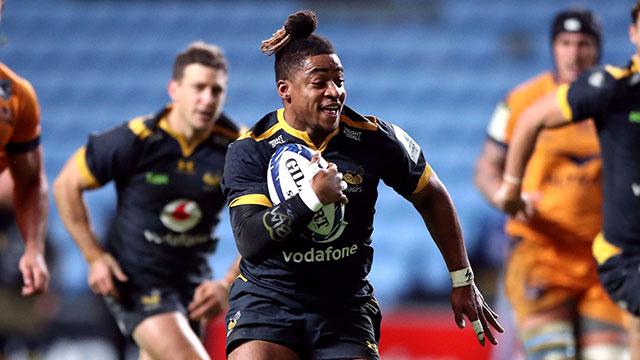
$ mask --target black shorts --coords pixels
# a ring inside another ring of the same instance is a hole
[[[131,279],[127,282],[123,283],[117,283],[118,292],[120,297],[118,301],[111,297],[104,297],[107,306],[110,312],[114,317],[122,334],[130,338],[138,325],[147,318],[161,313],[178,312],[183,314],[188,318],[187,305],[191,302],[195,288],[194,286],[186,286],[179,288],[164,286],[145,287],[134,284]],[[200,325],[198,322],[190,321],[191,328],[199,335],[200,331]]]
[[[381,312],[373,296],[363,304],[340,306],[336,304],[317,306],[304,305],[291,297],[257,285],[239,278],[232,285],[230,293],[230,308],[226,316],[227,332],[226,350],[228,354],[243,342],[251,340],[263,340],[283,345],[297,352],[302,358],[319,360],[357,358],[379,360],[378,345],[380,337]]]
[[[598,266],[598,273],[600,281],[607,292],[614,302],[627,311],[636,316],[640,316],[640,253],[635,253],[624,252],[613,256],[606,260],[603,264]]]

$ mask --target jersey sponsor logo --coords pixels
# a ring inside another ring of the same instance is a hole
[[[159,173],[147,172],[145,175],[146,182],[150,184],[157,185],[167,185],[169,182],[169,178],[167,174]]]
[[[640,197],[640,184],[636,183],[633,183],[631,186],[634,196],[639,197]]]
[[[333,246],[329,246],[323,250],[323,249],[310,248],[307,252],[290,252],[282,251],[283,258],[287,263],[292,261],[296,263],[300,263],[304,262],[307,263],[320,262],[337,261],[353,255],[358,251],[358,247],[355,243],[353,245],[340,248],[334,248]]]
[[[603,72],[601,71],[597,71],[590,75],[588,79],[588,83],[592,86],[597,88],[601,87],[604,83],[605,78]]]
[[[393,125],[397,138],[404,147],[411,160],[415,163],[417,163],[420,154],[421,148],[404,130],[397,126]]]
[[[358,131],[351,130],[345,127],[343,131],[344,135],[348,138],[358,141],[361,141],[361,138],[362,132]]]
[[[594,160],[598,160],[601,157],[599,153],[584,155],[586,156],[580,156],[568,153],[560,152],[556,152],[555,154],[556,156],[565,158],[569,160],[573,163],[578,166],[581,166]]]
[[[640,123],[640,111],[631,111],[629,114],[629,121],[632,123]]]
[[[196,202],[190,199],[181,198],[172,201],[165,205],[161,212],[160,217],[161,222],[170,230],[181,233],[189,230],[193,228],[198,224],[202,217],[202,212]]]
[[[12,84],[10,80],[6,79],[0,79],[0,97],[6,101],[8,102],[12,95]]]
[[[144,233],[145,239],[150,242],[158,244],[165,244],[174,247],[189,247],[205,243],[211,240],[209,234],[199,234],[195,235],[189,234],[177,234],[169,233],[164,235],[160,235],[150,230],[145,230]]]
[[[279,136],[272,140],[268,141],[268,144],[273,148],[275,148],[277,146],[285,143],[285,140],[284,140],[282,135],[279,135]]]
[[[195,174],[195,166],[193,161],[180,159],[177,164],[177,171],[181,173],[190,175]]]

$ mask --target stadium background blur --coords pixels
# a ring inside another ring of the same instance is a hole
[[[314,10],[319,18],[318,33],[328,36],[333,42],[345,68],[347,103],[363,114],[372,114],[401,126],[422,146],[425,156],[447,186],[456,204],[466,239],[467,248],[481,289],[495,304],[501,299],[496,281],[505,249],[501,215],[488,206],[472,185],[473,165],[485,136],[485,128],[494,107],[512,86],[551,67],[549,28],[554,12],[572,6],[588,7],[603,20],[603,63],[623,64],[634,51],[627,34],[632,1],[496,0],[241,1],[7,0],[0,30],[8,42],[0,50],[0,60],[31,81],[37,92],[42,111],[42,137],[47,175],[51,182],[69,156],[85,142],[88,134],[154,111],[169,101],[165,90],[175,54],[196,39],[217,44],[224,49],[230,63],[229,93],[224,112],[248,126],[273,109],[282,107],[274,87],[273,61],[259,52],[260,41],[269,37],[287,15],[303,8]],[[387,187],[381,185],[374,230],[375,260],[370,276],[387,321],[405,325],[398,334],[444,335],[443,327],[420,334],[419,327],[441,321],[455,327],[448,305],[450,280],[443,260],[411,205]],[[27,340],[11,340],[5,345],[15,360],[24,355],[23,348],[34,340],[46,359],[109,359],[107,344],[94,340],[111,335],[100,303],[88,292],[85,261],[62,226],[52,201],[48,233],[57,259],[52,268],[52,293],[38,304],[43,321]],[[116,205],[112,186],[108,186],[87,196],[98,234],[105,233]],[[236,255],[227,215],[217,229],[222,242],[211,261],[215,271],[226,269]],[[409,349],[386,354],[385,359],[447,359],[470,358],[445,351],[413,355]],[[500,345],[503,358],[511,358],[509,340]],[[436,348],[439,338],[423,338],[426,348]],[[84,350],[95,355],[86,358]]]

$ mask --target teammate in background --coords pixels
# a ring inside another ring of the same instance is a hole
[[[34,89],[28,81],[20,77],[4,64],[0,62],[0,150],[0,173],[8,168],[15,185],[13,189],[13,206],[17,223],[25,244],[25,250],[20,260],[19,265],[23,280],[22,295],[42,294],[47,290],[49,282],[49,273],[44,257],[45,245],[44,241],[48,214],[48,189],[46,176],[44,170],[42,148],[40,144],[40,110]],[[0,22],[4,5],[4,0],[0,0]]]
[[[511,244],[505,272],[505,292],[516,314],[519,336],[528,359],[543,359],[550,357],[606,360],[622,358],[628,342],[625,326],[629,319],[610,299],[598,281],[596,266],[591,255],[591,245],[601,226],[601,179],[602,165],[596,131],[592,119],[559,129],[545,130],[538,141],[522,182],[528,212],[533,214],[529,219],[513,218],[507,221],[506,228]],[[488,127],[488,137],[476,165],[475,182],[484,197],[491,202],[501,184],[507,151],[518,117],[526,108],[544,95],[554,92],[559,85],[575,80],[580,72],[597,65],[601,51],[601,25],[596,16],[588,10],[573,9],[557,13],[551,25],[551,46],[555,67],[516,87],[496,109]]]
[[[230,309],[227,314],[227,353],[230,359],[377,359],[381,314],[367,277],[372,261],[371,235],[378,182],[382,180],[414,204],[439,247],[452,275],[453,285],[451,300],[457,324],[464,328],[464,314],[469,318],[481,344],[485,344],[485,334],[491,343],[496,343],[489,325],[502,332],[495,314],[486,303],[474,283],[455,209],[446,189],[426,162],[419,146],[399,127],[374,117],[362,116],[346,106],[343,67],[331,43],[327,38],[312,34],[318,24],[312,11],[302,11],[289,16],[284,27],[263,43],[262,50],[275,54],[276,88],[285,108],[270,113],[257,122],[252,129],[230,146],[223,176],[223,189],[229,200],[231,221],[237,245],[242,256],[239,279],[234,282],[230,295]],[[331,163],[327,169],[319,169],[311,181],[302,185],[301,193],[275,206],[271,203],[267,186],[267,167],[273,153],[286,143],[302,144],[316,151],[312,166],[322,157]],[[337,239],[305,238],[300,234],[322,206],[338,202],[345,204],[345,228]]]
[[[219,185],[228,144],[239,136],[240,128],[221,112],[226,96],[228,74],[226,57],[217,46],[196,42],[177,55],[174,63],[173,76],[168,85],[168,93],[172,103],[153,115],[137,118],[102,133],[90,136],[88,143],[71,157],[54,182],[55,200],[63,222],[89,264],[89,284],[94,293],[103,295],[123,334],[133,337],[140,348],[140,359],[210,359],[197,335],[200,320],[214,317],[227,305],[229,285],[238,275],[237,260],[220,281],[210,281],[211,271],[206,258],[215,250],[217,239],[210,237],[226,201]],[[84,191],[102,186],[111,180],[115,181],[118,199],[116,234],[103,249],[93,231],[82,195]]]
[[[541,98],[521,115],[516,126],[508,153],[503,181],[494,201],[500,208],[511,214],[526,214],[524,201],[521,197],[522,186],[521,179],[535,143],[543,129],[563,126],[589,118],[594,119],[602,151],[603,167],[603,220],[602,231],[594,240],[592,250],[597,263],[600,281],[612,299],[621,307],[631,313],[630,343],[632,360],[640,359],[640,238],[640,162],[638,158],[640,139],[640,85],[640,22],[638,18],[640,11],[640,0],[631,11],[632,23],[629,29],[631,42],[636,45],[636,53],[626,67],[621,68],[608,65],[581,74],[575,82],[562,85],[554,92]],[[584,202],[596,194],[585,195]]]

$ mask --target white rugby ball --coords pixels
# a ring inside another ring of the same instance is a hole
[[[269,194],[272,204],[276,205],[298,194],[304,183],[308,184],[317,171],[314,167],[309,167],[313,154],[312,150],[301,144],[290,143],[281,147],[272,155],[267,172],[267,181]],[[341,235],[346,225],[344,221],[345,205],[338,202],[326,205],[316,212],[312,220],[307,227],[307,231],[301,234],[303,237],[319,243],[327,243],[335,240]],[[319,167],[328,168],[327,162],[321,157],[318,163]]]

